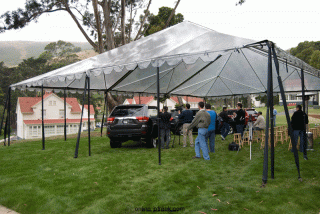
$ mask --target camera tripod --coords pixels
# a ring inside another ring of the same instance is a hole
[[[243,143],[244,136],[245,136],[247,132],[249,132],[249,136],[250,152],[250,159],[251,161],[252,151],[252,147],[253,131],[253,123],[254,122],[250,121],[249,120],[248,125],[245,129],[243,133],[243,135],[241,139],[242,140],[241,143]],[[240,145],[237,152],[238,153],[240,149]]]

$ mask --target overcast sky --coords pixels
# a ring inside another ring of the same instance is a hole
[[[236,0],[181,0],[177,10],[184,15],[185,20],[191,21],[217,31],[223,33],[255,40],[262,40],[267,39],[273,41],[281,48],[286,49],[297,46],[299,42],[308,41],[320,41],[320,0],[249,0],[241,6],[235,6]],[[0,41],[12,41],[16,40],[25,41],[56,41],[60,40],[69,41],[86,41],[74,22],[66,12],[57,12],[44,15],[35,23],[30,24],[22,30],[13,30],[0,34]],[[24,6],[25,0],[11,0],[1,4],[0,10],[0,14]],[[157,14],[159,7],[164,6],[174,7],[175,0],[152,0],[151,12]]]

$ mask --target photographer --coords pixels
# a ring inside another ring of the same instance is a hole
[[[242,138],[243,136],[245,121],[245,112],[242,108],[242,104],[240,103],[238,103],[237,106],[236,116],[234,118],[236,125],[236,133],[240,133],[241,135]]]
[[[221,130],[221,136],[222,140],[226,140],[225,139],[228,134],[230,130],[230,124],[229,126],[230,119],[227,112],[227,107],[223,107],[223,110],[219,115],[223,121],[223,124]]]
[[[179,113],[178,117],[181,123],[182,121],[183,125],[182,127],[183,131],[183,147],[186,147],[187,145],[187,134],[189,137],[190,146],[192,147],[194,146],[193,139],[192,130],[188,130],[187,128],[191,123],[193,119],[193,113],[191,109],[190,111],[190,104],[186,104],[186,110],[183,111],[179,110]]]

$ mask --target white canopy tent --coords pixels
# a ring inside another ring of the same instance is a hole
[[[262,93],[266,93],[267,77],[267,49],[264,41],[258,42],[251,40],[223,34],[187,21],[181,23],[139,40],[90,58],[12,85],[11,89],[27,89],[32,90],[43,87],[53,89],[68,89],[83,90],[86,76],[90,76],[91,90],[116,91],[130,93],[141,93],[156,94],[156,77],[157,67],[160,67],[160,94],[187,95],[201,97],[210,97]],[[280,49],[275,48],[280,62],[280,74],[283,80],[284,88],[287,92],[301,91],[300,77],[298,72],[302,67],[305,71],[306,91],[320,91],[320,72],[302,61],[292,56]],[[274,92],[279,92],[278,84],[274,84]],[[274,82],[276,83],[275,67],[274,70]]]
[[[35,90],[52,89],[56,91],[62,90],[75,91],[101,91],[114,93],[139,94],[157,94],[159,112],[159,95],[184,95],[200,97],[214,97],[264,93],[268,92],[268,109],[272,108],[271,94],[281,92],[282,96],[287,92],[320,91],[320,72],[302,61],[277,47],[271,42],[265,40],[259,42],[220,33],[193,23],[186,21],[149,36],[90,58],[9,86],[13,90]],[[268,122],[267,124],[263,182],[266,182],[268,157]],[[296,149],[294,153],[300,178],[298,156]],[[77,143],[76,156],[79,145],[79,134]],[[286,115],[289,127],[288,113],[286,108]],[[267,112],[267,121],[269,121],[269,111]],[[159,165],[160,163],[160,149],[159,145]],[[271,125],[271,133],[273,133],[273,125]],[[286,103],[283,96],[285,108]]]

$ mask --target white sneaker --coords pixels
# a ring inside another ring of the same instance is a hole
[[[222,140],[224,140],[226,139],[222,136],[221,135]]]

